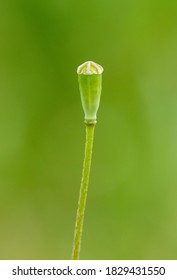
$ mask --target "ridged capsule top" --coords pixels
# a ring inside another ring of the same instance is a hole
[[[102,66],[92,61],[88,61],[80,65],[77,69],[77,74],[93,75],[94,74],[102,74],[102,73],[104,70]]]
[[[79,66],[77,69],[81,99],[82,104],[85,115],[85,122],[88,124],[96,123],[96,115],[99,107],[101,94],[102,84],[102,77],[103,67],[100,65],[96,63],[91,61],[87,61]]]

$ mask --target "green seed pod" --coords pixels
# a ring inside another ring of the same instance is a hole
[[[78,77],[79,83],[79,87],[81,99],[82,104],[85,115],[85,123],[88,124],[92,124],[96,123],[96,116],[99,106],[101,94],[102,84],[102,74],[103,70],[102,66],[99,65],[91,61],[88,61],[79,66],[77,70]]]

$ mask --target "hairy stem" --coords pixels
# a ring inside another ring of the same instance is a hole
[[[74,239],[72,256],[72,260],[78,260],[79,258],[81,243],[83,226],[85,209],[87,196],[88,187],[90,171],[92,155],[93,144],[94,136],[94,132],[95,124],[86,124],[86,136],[85,149],[85,153],[83,167],[81,184],[78,204],[76,221],[75,228]]]

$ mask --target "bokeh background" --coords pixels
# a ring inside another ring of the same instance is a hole
[[[0,259],[70,259],[84,150],[85,132],[76,72],[77,65],[91,59],[104,67],[102,100],[99,111],[95,137],[94,150],[81,253],[81,259],[177,259],[177,2],[158,0],[108,0],[52,0],[48,1],[32,0],[9,0],[0,2],[0,229]]]

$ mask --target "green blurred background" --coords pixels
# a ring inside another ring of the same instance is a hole
[[[108,0],[52,0],[48,1],[32,0],[8,0],[0,2],[0,229],[0,259],[70,259],[84,150],[85,131],[76,72],[77,66],[87,60],[92,60],[104,66],[102,97],[95,137],[94,150],[81,253],[81,259],[177,259],[177,2],[158,0]]]

